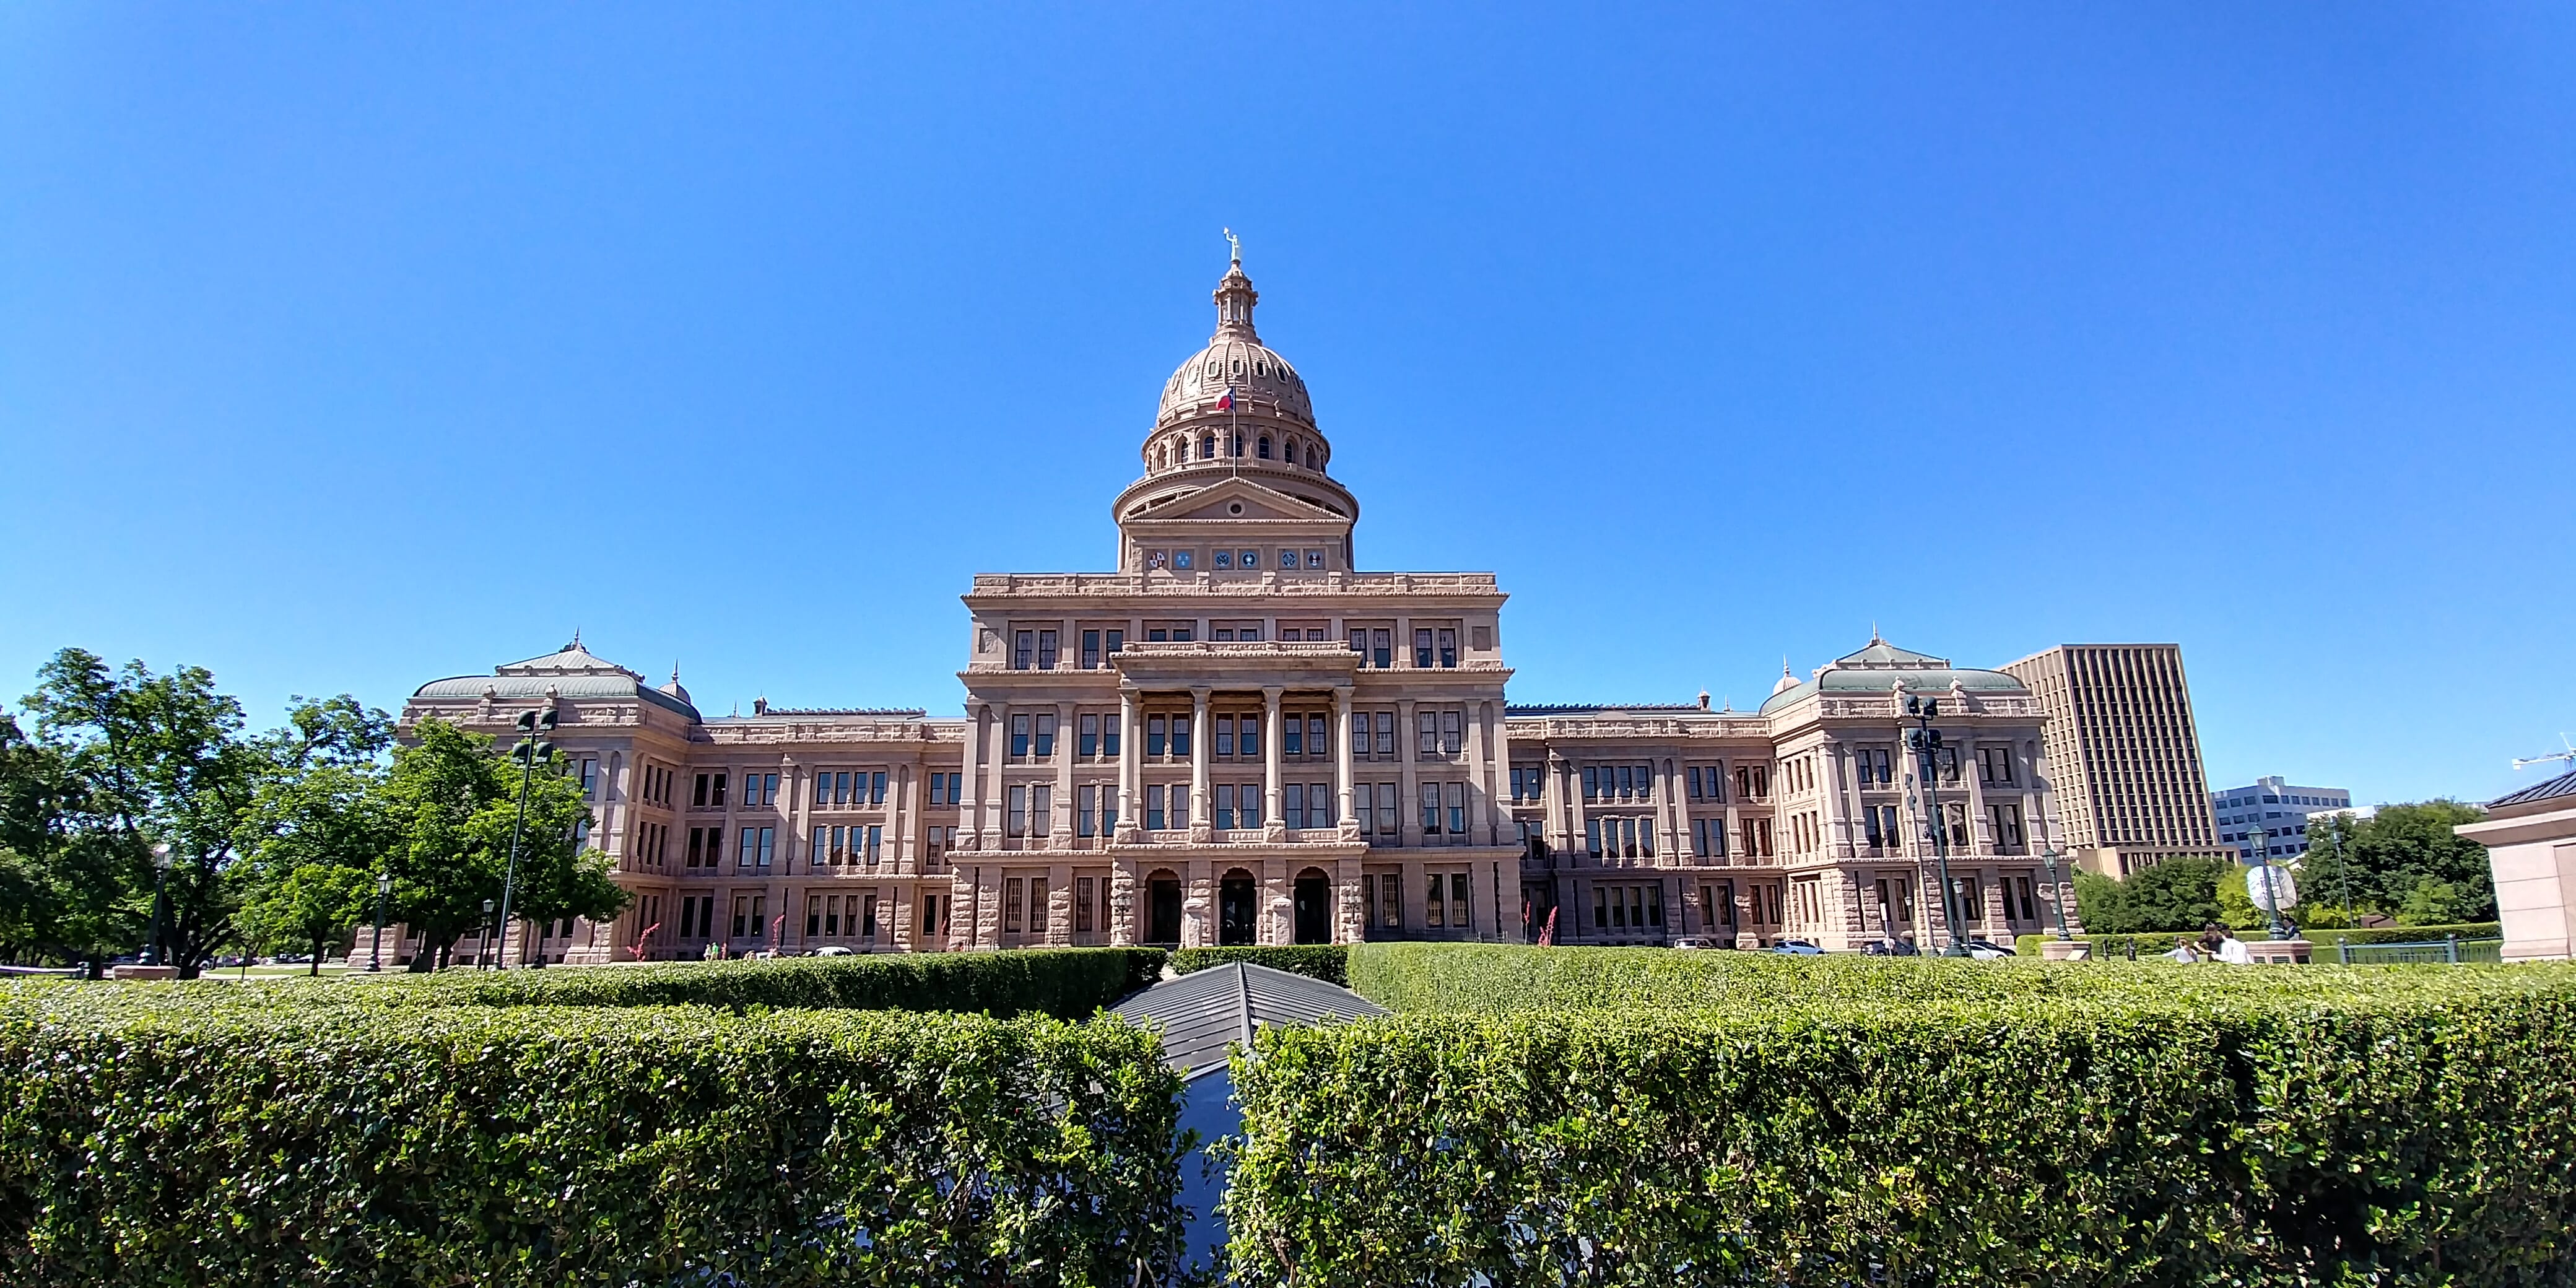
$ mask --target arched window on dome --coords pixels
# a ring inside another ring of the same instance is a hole
[[[1202,436],[1200,447],[1200,459],[1214,459],[1216,452],[1216,439],[1213,433],[1207,433]]]
[[[1311,470],[1319,468],[1317,450],[1310,444],[1305,451],[1305,467]]]
[[[1232,454],[1236,459],[1240,459],[1245,455],[1246,437],[1242,432],[1238,431],[1233,435]]]
[[[1272,441],[1268,435],[1263,435],[1258,439],[1257,446],[1258,458],[1266,460],[1272,458]]]

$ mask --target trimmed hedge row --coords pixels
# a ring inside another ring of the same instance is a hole
[[[1184,974],[1236,962],[1243,962],[1306,976],[1341,986],[1348,986],[1348,947],[1341,945],[1298,945],[1181,949],[1173,954],[1171,965],[1176,974]]]
[[[114,1284],[403,1285],[422,1284],[1129,1284],[1138,1258],[1158,1274],[1173,1256],[1178,1087],[1150,1035],[1121,1024],[912,1013],[724,1012],[693,1008],[422,1007],[227,1005],[208,997],[95,987],[17,991],[0,1005],[0,1279],[36,1288]]]
[[[1773,1009],[1848,1003],[1895,1005],[2058,998],[2301,996],[2330,1000],[2360,990],[2383,992],[2446,988],[2446,973],[2470,969],[2483,978],[2502,978],[2496,972],[2546,971],[2556,980],[2576,978],[2560,968],[2405,966],[2263,968],[2188,966],[2157,960],[2056,963],[2029,959],[1971,960],[1788,955],[1729,951],[1679,952],[1665,949],[1453,944],[1361,944],[1350,949],[1351,987],[1391,1011],[1502,1014],[1564,1008]]]
[[[754,1007],[982,1012],[1005,1017],[1032,1013],[1079,1020],[1158,980],[1167,954],[1156,948],[1083,948],[638,964],[290,982],[281,980],[261,987],[314,995],[358,996],[400,1004],[510,1006],[533,1005],[628,1007],[660,1005],[698,1005],[740,1010]],[[206,983],[204,989],[240,989],[238,984]]]
[[[2338,942],[2355,945],[2439,941],[2450,935],[2466,940],[2501,938],[2501,923],[2485,922],[2425,926],[2302,930],[2301,934],[2316,946],[2318,958],[2330,959]],[[2074,938],[2093,945],[2096,956],[2125,956],[2132,943],[2141,955],[2169,951],[2179,940],[2198,937],[2199,931],[2183,932],[2150,932],[2131,934],[2078,935]],[[2036,957],[2043,952],[2041,945],[2055,938],[2054,934],[2018,935],[2015,947],[2018,955]]]
[[[1267,1028],[1232,1071],[1245,1122],[1227,1212],[1239,1276],[1308,1286],[1470,1282],[1620,1284],[2546,1285],[2576,1278],[2576,1087],[2563,1074],[2576,1034],[2576,976],[2436,968],[2436,985],[2322,1002],[2295,989],[2188,1006],[2144,996],[1819,1005],[1804,1010],[1401,1015],[1322,1028]]]

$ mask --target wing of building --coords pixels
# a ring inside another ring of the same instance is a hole
[[[1885,938],[1935,943],[1949,935],[1938,873],[1947,870],[1960,933],[1997,937],[2054,926],[2051,877],[2039,857],[2055,826],[2039,702],[2021,680],[1873,641],[1800,680],[1787,673],[1757,713],[1686,705],[1510,707],[1495,575],[1364,570],[1354,556],[1358,500],[1340,483],[1305,381],[1254,329],[1256,292],[1237,261],[1216,288],[1217,331],[1167,382],[1133,482],[1111,505],[1119,540],[1113,572],[975,575],[970,590],[962,720],[903,710],[755,708],[752,716],[706,717],[674,678],[662,687],[580,648],[422,686],[402,712],[405,732],[432,717],[499,734],[535,704],[558,712],[557,739],[593,786],[594,834],[636,899],[614,923],[545,926],[504,945],[511,957],[596,962],[766,950],[932,951],[1048,945],[1322,943],[1401,938],[1658,944],[1686,934],[1751,947],[1793,938],[1838,950]],[[1944,745],[1921,776],[1899,741],[1906,695],[1936,699]]]

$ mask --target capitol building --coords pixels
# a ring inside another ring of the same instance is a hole
[[[2053,925],[2055,893],[2037,855],[2057,836],[2039,703],[2019,679],[1873,641],[1801,679],[1786,672],[1757,712],[1712,711],[1707,697],[1668,706],[1511,706],[1495,575],[1364,570],[1353,552],[1359,502],[1340,481],[1305,379],[1255,331],[1256,293],[1238,258],[1217,286],[1215,335],[1172,373],[1139,451],[1140,476],[1113,500],[1118,566],[1098,573],[976,574],[969,589],[961,719],[912,710],[782,708],[708,717],[674,677],[660,686],[581,647],[421,686],[402,709],[404,733],[431,717],[505,737],[521,712],[548,705],[594,805],[590,834],[634,899],[614,922],[534,926],[505,945],[511,959],[607,963],[765,950],[946,951],[1033,946],[1322,944],[1395,939],[1661,944],[1686,935],[1749,948],[1797,938],[1836,951],[1891,937],[1934,946],[1950,932],[1999,939]],[[1944,746],[1927,785],[1901,743],[1905,695],[1938,698]],[[1953,888],[1946,913],[1933,843],[1938,828]]]

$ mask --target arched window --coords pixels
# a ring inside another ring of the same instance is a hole
[[[1213,459],[1216,453],[1216,439],[1213,433],[1207,433],[1202,436],[1200,447],[1200,459]]]
[[[1257,448],[1259,459],[1272,459],[1272,442],[1269,436],[1263,435],[1258,439]]]
[[[1305,453],[1305,467],[1311,469],[1319,469],[1317,450],[1310,444]]]
[[[1281,455],[1283,460],[1293,465],[1296,461],[1298,456],[1298,449],[1297,442],[1292,436],[1284,440],[1283,449]]]
[[[1239,459],[1245,455],[1245,434],[1238,432],[1233,436],[1232,455]]]

